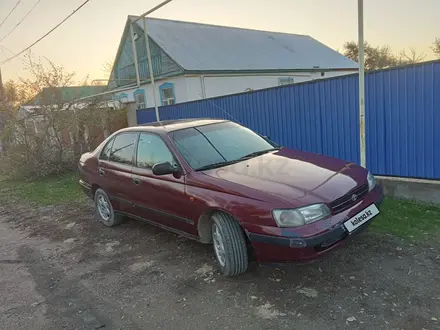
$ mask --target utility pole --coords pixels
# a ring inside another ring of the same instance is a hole
[[[151,83],[153,91],[153,97],[155,109],[156,117],[157,122],[160,122],[160,118],[158,108],[156,97],[156,92],[153,68],[151,55],[149,42],[148,35],[147,31],[146,18],[143,18],[143,24],[144,32],[147,54],[149,69],[150,73]]]
[[[0,69],[0,101],[1,101],[6,97],[2,94],[4,94],[4,89],[3,85],[1,71],[1,67]]]
[[[358,38],[359,60],[359,113],[360,135],[360,164],[362,167],[366,167],[366,152],[365,129],[365,101],[364,70],[364,30],[363,7],[363,0],[358,0]]]
[[[153,97],[155,109],[156,116],[156,120],[160,123],[160,118],[158,108],[156,96],[156,91],[155,84],[151,54],[148,35],[147,30],[146,20],[146,16],[152,13],[172,1],[173,0],[166,0],[144,13],[137,18],[132,21],[131,24],[135,24],[138,20],[142,19],[143,21],[143,27],[146,47],[148,64],[149,68],[151,83],[153,91]]]
[[[140,77],[138,63],[137,53],[134,35],[133,26],[134,25],[130,24],[130,34],[132,45],[133,59],[135,67],[136,75],[137,86],[139,89],[140,83]]]

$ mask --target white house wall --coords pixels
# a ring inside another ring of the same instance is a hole
[[[255,90],[279,86],[279,78],[287,78],[287,76],[225,76],[221,77],[209,76],[204,76],[205,97],[207,98],[243,92],[249,89]],[[320,72],[317,73],[313,72],[290,75],[294,83],[297,83],[343,75],[353,73],[353,71],[336,71],[332,72],[325,72],[323,77]],[[199,77],[192,77],[187,79],[188,101],[196,100],[202,98],[202,85]]]
[[[159,107],[161,104],[161,99],[159,89],[162,84],[167,83],[173,83],[174,87],[175,98],[177,103],[186,102],[188,98],[187,95],[187,90],[186,79],[183,75],[171,78],[159,80],[155,82],[155,87],[156,101]],[[126,90],[115,93],[114,96],[118,100],[122,94],[127,94],[127,102],[130,103],[135,102],[134,92],[140,89],[145,91],[146,108],[154,107],[153,88],[151,84],[144,84],[138,88],[136,87]]]
[[[192,101],[202,99],[203,97],[202,85],[200,76],[196,76],[198,77],[187,77],[186,79],[187,91],[188,101]]]
[[[203,85],[201,76],[183,76],[183,75],[156,81],[155,91],[153,91],[151,84],[141,85],[139,89],[145,90],[146,100],[146,108],[150,108],[154,107],[153,94],[155,92],[157,104],[161,106],[160,86],[165,83],[173,83],[176,103],[180,103],[231,94],[244,92],[249,89],[255,90],[279,86],[279,78],[288,78],[285,75],[281,76],[203,76]],[[333,72],[327,72],[322,76],[320,72],[314,72],[295,74],[290,75],[294,83],[297,83],[326,78],[349,74],[353,73],[353,71],[335,71]],[[136,125],[136,107],[134,93],[138,88],[133,88],[121,92],[115,93],[114,97],[118,98],[123,94],[127,94],[128,107],[127,105],[129,126]]]

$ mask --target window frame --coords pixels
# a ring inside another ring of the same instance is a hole
[[[110,153],[111,153],[113,146],[113,145],[115,138],[118,135],[116,135],[112,137],[107,142],[102,148],[99,154],[99,158],[98,156],[99,161],[109,161],[110,163],[110,158],[106,159],[103,159],[102,156],[106,147],[111,143],[112,144],[110,149]]]
[[[36,129],[35,122],[33,118],[29,118],[31,119],[25,119],[25,128],[26,132],[32,134],[32,135],[36,134]]]
[[[295,84],[295,80],[293,76],[286,76],[284,77],[279,77],[278,80],[278,85],[281,86],[285,86]]]
[[[147,168],[138,166],[138,150],[141,134],[145,134],[154,135],[161,139],[162,141],[168,149],[175,163],[180,170],[182,170],[182,167],[178,157],[164,138],[164,137],[159,134],[149,131],[139,131],[136,143],[136,148],[134,154],[134,163],[133,167],[137,168],[138,169],[147,171],[152,172],[152,166],[151,168]]]
[[[175,94],[174,83],[168,82],[166,82],[159,86],[159,92],[162,106],[172,105],[176,104],[176,98]],[[173,94],[173,99],[172,97],[173,103],[170,104],[169,102],[170,98],[164,99],[163,95],[163,91],[167,89],[171,89]],[[167,102],[166,104],[163,102]]]
[[[138,89],[134,91],[133,94],[136,105],[136,107],[138,110],[142,109],[146,109],[147,107],[147,103],[145,90],[143,89]],[[143,102],[138,102],[137,96],[142,95],[143,98]]]
[[[139,132],[135,131],[127,131],[119,133],[112,137],[113,142],[109,159],[106,161],[123,166],[127,166],[132,167],[134,166],[135,154],[136,149],[137,151],[137,147],[139,136]],[[134,138],[134,150],[132,154],[131,163],[132,164],[128,164],[122,163],[112,160],[111,159],[114,143],[114,142],[118,136],[124,135],[125,134],[131,134],[136,135]],[[105,147],[104,147],[101,152],[103,151]]]
[[[118,101],[121,103],[128,103],[129,99],[128,101],[128,94],[126,93],[121,93],[118,97]]]

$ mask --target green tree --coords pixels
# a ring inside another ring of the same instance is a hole
[[[398,64],[398,59],[392,52],[389,46],[385,45],[376,47],[371,46],[367,41],[364,45],[365,63],[365,70],[372,70],[390,67]],[[348,57],[354,61],[358,62],[359,50],[358,44],[354,41],[348,41],[343,46],[343,54]]]
[[[422,53],[418,54],[414,48],[409,47],[409,50],[402,50],[399,55],[395,55],[388,45],[378,46],[376,47],[372,46],[366,41],[364,45],[365,61],[365,70],[373,70],[390,67],[398,65],[412,64],[421,62],[426,58],[426,54]],[[343,54],[358,63],[359,50],[358,45],[355,41],[345,42],[343,49]],[[439,41],[439,51],[440,53],[440,38]]]

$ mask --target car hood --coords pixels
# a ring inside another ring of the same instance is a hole
[[[339,159],[311,153],[282,148],[282,149],[231,165],[205,172],[207,175],[242,186],[263,191],[287,201],[301,201],[305,204],[324,202],[330,202],[344,195],[357,186],[367,183],[367,170],[353,163],[349,163]]]

